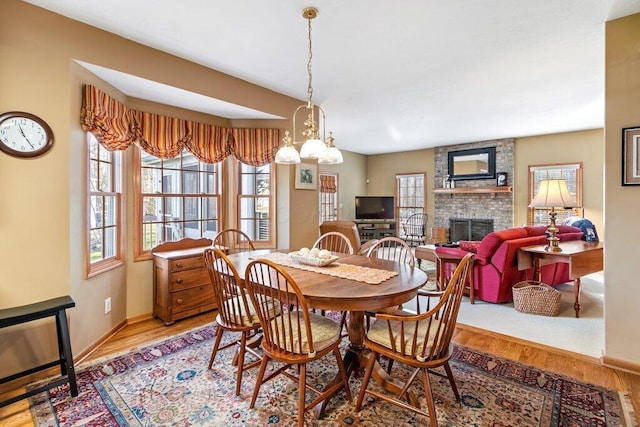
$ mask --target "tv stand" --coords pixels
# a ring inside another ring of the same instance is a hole
[[[356,220],[355,222],[358,228],[361,242],[363,243],[369,240],[392,236],[396,236],[396,220]]]

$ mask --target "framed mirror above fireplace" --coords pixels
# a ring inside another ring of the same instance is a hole
[[[484,147],[471,149],[452,151],[448,151],[448,174],[451,180],[496,179],[496,147]]]

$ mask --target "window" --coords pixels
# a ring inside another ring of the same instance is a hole
[[[426,212],[425,197],[425,173],[418,174],[404,174],[396,175],[396,189],[397,211],[396,219],[400,224],[406,221],[409,216],[413,214]]]
[[[338,200],[338,194],[337,190],[338,186],[338,175],[335,173],[320,172],[319,210],[319,220],[320,224],[325,221],[333,221],[338,219],[338,212],[337,208]]]
[[[529,166],[529,204],[533,200],[538,189],[540,181],[548,179],[565,179],[570,193],[573,196],[578,208],[562,210],[557,210],[556,223],[560,224],[566,219],[572,216],[583,216],[582,199],[582,166],[580,162],[575,164],[541,165]],[[528,208],[527,223],[529,226],[540,225],[547,225],[549,222],[549,214],[550,208]]]
[[[135,174],[134,178],[137,204],[136,209],[135,234],[138,238],[136,249],[136,259],[147,259],[152,248],[163,242],[180,240],[184,238],[213,238],[219,230],[221,163],[211,164],[202,162],[186,150],[173,159],[161,159],[137,149]]]
[[[239,171],[237,207],[238,217],[238,227],[252,239],[256,247],[262,247],[275,246],[275,216],[273,211],[275,207],[274,194],[275,182],[272,172],[272,165],[268,164],[261,166],[252,166],[237,162]]]
[[[88,152],[88,201],[87,264],[87,278],[123,264],[122,201],[121,184],[122,164],[120,151],[110,152],[100,144],[93,134],[87,132]]]

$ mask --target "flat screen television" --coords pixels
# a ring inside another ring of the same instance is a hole
[[[394,196],[355,196],[355,220],[393,220],[395,217],[395,209]]]

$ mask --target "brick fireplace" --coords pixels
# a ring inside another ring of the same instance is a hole
[[[434,194],[434,226],[450,229],[450,220],[460,219],[464,221],[477,220],[491,220],[493,224],[492,230],[500,230],[513,227],[514,209],[512,192],[503,192],[501,193],[476,193]],[[435,188],[442,188],[442,181],[447,177],[447,166],[448,152],[453,151],[489,147],[496,147],[496,172],[507,172],[507,186],[513,185],[514,162],[514,138],[510,138],[435,148]],[[474,179],[456,181],[456,190],[477,187],[496,187],[496,179]],[[477,238],[454,238],[449,230],[449,241],[466,240],[482,240]]]

